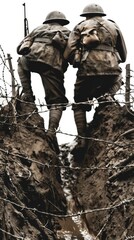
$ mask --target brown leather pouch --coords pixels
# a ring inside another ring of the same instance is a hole
[[[22,55],[26,55],[32,50],[30,48],[32,44],[32,41],[30,40],[26,40],[28,41],[24,41],[20,47],[19,50],[19,54]]]
[[[100,39],[99,39],[97,31],[94,29],[89,30],[91,31],[86,31],[82,33],[82,44],[87,47],[90,48],[90,47],[98,45],[100,43]]]

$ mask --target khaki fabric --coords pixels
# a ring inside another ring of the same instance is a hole
[[[61,32],[65,39],[67,41],[70,31],[64,26],[62,26],[57,23],[52,23],[50,24],[43,24],[32,31],[28,36],[24,38],[18,46],[17,49],[18,54],[20,54],[19,52],[19,48],[20,50],[22,44],[28,40],[31,40],[32,44],[30,47],[30,52],[24,56],[26,59],[33,62],[33,61],[49,65],[58,70],[62,72],[64,72],[66,71],[66,67],[63,65],[67,65],[63,57],[63,47],[59,48],[54,46],[52,40],[56,33],[59,31]]]
[[[83,21],[76,25],[70,34],[68,41],[67,46],[64,52],[64,57],[73,65],[75,57],[75,53],[79,48],[81,52],[81,60],[78,66],[78,76],[82,76],[103,75],[119,75],[122,71],[119,65],[120,62],[125,62],[127,53],[125,42],[118,26],[113,21],[105,19],[99,16],[97,16]],[[92,29],[96,30],[99,41],[97,46],[89,46],[87,47],[83,45],[83,36]],[[123,57],[119,54],[123,51]]]

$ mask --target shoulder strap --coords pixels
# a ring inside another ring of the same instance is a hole
[[[113,46],[114,48],[116,44],[114,39],[113,36],[114,35],[112,29],[108,26],[104,20],[103,19],[100,23],[98,20],[98,23],[106,29],[109,33],[111,37]],[[110,21],[110,20],[109,19],[109,21]]]
[[[117,32],[118,38],[118,43],[117,45],[113,37],[113,34],[114,36],[112,29],[107,25],[105,21],[97,22],[99,23],[110,33],[112,40],[113,44],[113,48],[114,46],[117,50],[120,56],[122,62],[125,62],[126,60],[127,54],[127,50],[126,45],[124,39],[124,38],[121,31],[117,25],[113,20],[108,19],[108,21],[110,21],[114,23],[115,25],[115,27]]]

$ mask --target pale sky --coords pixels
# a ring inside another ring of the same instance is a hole
[[[85,19],[80,16],[85,6],[91,3],[95,3],[100,4],[107,16],[104,18],[108,18],[113,20],[117,23],[121,30],[125,39],[126,44],[128,52],[127,60],[125,64],[120,64],[124,71],[127,63],[130,63],[130,67],[134,72],[134,60],[133,56],[134,50],[134,37],[132,25],[134,21],[133,1],[101,0],[92,1],[86,0],[81,1],[49,0],[48,1],[42,0],[24,0],[26,1],[18,0],[1,0],[0,13],[0,44],[3,49],[5,54],[10,53],[13,59],[12,62],[16,79],[19,79],[17,72],[17,60],[18,56],[16,52],[16,48],[19,43],[24,37],[24,8],[22,4],[25,3],[26,5],[26,13],[29,25],[29,31],[31,31],[38,26],[42,24],[45,19],[47,14],[52,11],[56,10],[60,11],[64,13],[66,17],[70,22],[67,26],[71,31],[75,25],[81,21]],[[64,112],[60,124],[60,131],[70,134],[76,134],[76,129],[73,117],[73,113],[70,106]],[[74,85],[76,77],[76,70],[71,67],[70,65],[65,75],[65,81],[66,95],[70,101],[68,102],[73,102],[73,93]],[[45,102],[44,99],[44,90],[39,76],[33,73],[33,89],[36,97]],[[69,137],[63,134],[58,134],[58,138],[59,144],[70,141],[70,139],[74,140],[74,137]],[[46,123],[48,118],[48,113],[43,114]],[[92,114],[88,113],[89,115],[89,119],[92,118]],[[45,125],[47,129],[47,122]]]

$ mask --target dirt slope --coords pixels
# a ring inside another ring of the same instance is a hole
[[[63,236],[57,238],[57,230],[62,228],[62,220],[67,213],[67,204],[63,189],[63,185],[60,174],[61,166],[68,166],[68,170],[76,176],[72,183],[72,174],[68,175],[68,181],[71,181],[70,188],[72,195],[78,211],[80,211],[86,225],[96,238],[93,239],[108,240],[124,240],[134,238],[134,173],[134,127],[133,123],[134,117],[134,113],[127,111],[125,107],[110,105],[97,109],[93,120],[88,126],[87,135],[89,139],[84,157],[79,162],[71,156],[71,163],[68,157],[70,149],[66,146],[61,146],[61,156],[59,157],[52,151],[49,145],[46,141],[44,127],[44,121],[38,113],[36,106],[17,101],[16,106],[17,113],[13,115],[13,107],[11,103],[1,109],[0,116],[0,176],[0,207],[0,240],[22,239],[27,240],[68,239]],[[73,239],[85,239],[83,238],[70,238]]]
[[[30,105],[23,103],[17,103],[17,113],[16,118],[17,124],[13,124],[13,119],[12,106],[10,104],[1,110],[0,119],[1,124],[0,133],[0,163],[1,167],[0,172],[1,177],[0,202],[1,207],[0,214],[0,239],[23,239],[27,240],[50,239],[55,239],[55,231],[56,225],[54,215],[57,214],[65,214],[66,202],[62,192],[59,175],[59,169],[54,167],[59,165],[58,158],[48,145],[45,139],[44,122],[40,116],[35,106]]]
[[[88,135],[89,137],[86,155],[81,163],[81,168],[78,172],[78,176],[74,191],[76,195],[82,210],[87,212],[86,217],[89,229],[93,231],[97,238],[103,240],[117,240],[130,239],[134,238],[134,164],[133,166],[134,158],[134,115],[132,112],[128,112],[126,108],[114,105],[105,106],[97,109],[93,120],[88,127]]]

